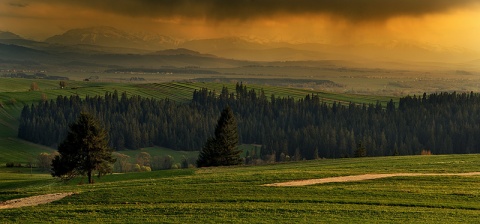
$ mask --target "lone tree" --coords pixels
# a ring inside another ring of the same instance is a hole
[[[67,83],[64,81],[60,81],[59,84],[60,88],[63,89],[66,87]]]
[[[358,142],[357,148],[354,153],[355,153],[355,157],[366,157],[367,155],[367,151],[365,147],[361,141],[359,144]]]
[[[76,122],[70,125],[70,129],[65,140],[59,145],[58,149],[59,155],[55,156],[52,162],[52,168],[51,173],[53,177],[59,177],[64,180],[69,180],[78,175],[87,176],[88,178],[88,183],[93,183],[92,175],[96,170],[99,177],[112,171],[112,165],[116,160],[112,157],[112,150],[108,146],[108,140],[107,133],[102,127],[101,129],[99,122],[92,115],[85,113],[81,113]]]
[[[36,82],[32,82],[30,86],[30,89],[28,90],[33,91],[38,91],[39,89],[38,84]]]
[[[217,166],[221,166],[238,165],[242,163],[240,156],[241,150],[238,149],[239,138],[238,133],[238,128],[237,123],[232,110],[228,105],[222,112],[217,124],[215,131],[215,136],[208,139],[201,151],[198,158],[197,163],[197,167]]]

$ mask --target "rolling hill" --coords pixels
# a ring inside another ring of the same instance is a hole
[[[259,166],[247,166],[173,170],[110,175],[105,176],[100,179],[95,178],[96,183],[92,185],[82,184],[82,179],[78,178],[66,184],[55,180],[48,174],[31,174],[29,169],[14,169],[16,174],[5,168],[1,168],[0,201],[11,199],[43,194],[74,192],[73,195],[49,204],[27,207],[0,210],[0,222],[17,222],[26,223],[42,221],[49,222],[124,222],[221,223],[357,223],[472,223],[479,222],[478,186],[479,176],[401,176],[365,181],[331,183],[294,187],[272,187],[263,185],[287,181],[368,174],[427,173],[461,173],[478,171],[479,155],[451,155],[447,156],[417,156],[319,160]]]

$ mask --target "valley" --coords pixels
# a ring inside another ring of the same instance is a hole
[[[480,55],[473,50],[411,41],[386,40],[373,43],[323,43],[275,41],[237,35],[220,37],[180,38],[156,33],[130,32],[107,26],[71,29],[42,40],[32,40],[10,32],[0,32],[0,223],[58,222],[175,223],[431,223],[479,223],[479,158],[476,138],[478,131],[476,114],[480,89]],[[57,152],[58,141],[51,141],[43,145],[24,140],[24,124],[49,124],[37,134],[65,133],[67,122],[63,118],[62,131],[54,129],[54,116],[73,116],[61,107],[51,110],[55,106],[69,103],[97,112],[104,122],[114,117],[119,119],[108,124],[118,150],[113,153],[117,159],[110,174],[94,179],[95,184],[87,184],[85,177],[77,177],[69,182],[62,182],[49,175],[51,156]],[[244,141],[240,146],[242,165],[199,168],[195,167],[198,156],[206,137],[212,134],[217,116],[227,101],[236,110]],[[43,117],[34,117],[44,111],[56,115],[39,122]],[[28,197],[39,200],[41,204],[28,204]],[[105,113],[104,107],[125,108]],[[15,201],[22,202],[30,206],[15,208]],[[298,186],[272,187],[284,182]],[[201,132],[195,144],[187,142]],[[40,157],[49,159],[45,166],[41,166]],[[130,129],[114,128],[117,123]]]

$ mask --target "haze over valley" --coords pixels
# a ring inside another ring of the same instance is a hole
[[[295,87],[324,90],[336,92],[367,93],[386,95],[402,95],[427,91],[459,91],[476,90],[480,87],[475,82],[480,71],[479,55],[473,50],[461,48],[453,48],[409,42],[393,41],[370,44],[346,44],[342,45],[311,43],[294,43],[260,40],[239,36],[208,39],[183,39],[151,33],[131,33],[112,27],[99,26],[87,28],[72,29],[60,34],[54,35],[42,41],[37,41],[24,38],[17,34],[9,32],[0,33],[0,61],[5,74],[14,71],[46,71],[50,74],[64,76],[68,73],[84,74],[70,78],[75,79],[87,78],[94,74],[105,80],[119,79],[112,72],[130,72],[134,69],[149,82],[208,78],[212,80],[222,77],[232,81],[250,77],[263,78],[267,85],[270,79],[292,77],[305,80],[329,80],[338,84],[333,86],[311,85],[308,81]],[[375,80],[367,85],[358,84],[358,78]],[[284,81],[283,86],[293,86]],[[175,70],[164,70],[169,67]],[[154,74],[164,73],[160,76]]]
[[[15,1],[0,1],[0,31],[0,64],[4,74],[14,71],[44,71],[55,76],[68,76],[72,79],[82,80],[93,75],[103,80],[123,81],[132,78],[119,75],[134,71],[147,82],[155,82],[226,78],[230,81],[253,77],[267,80],[276,79],[328,80],[337,84],[332,86],[313,85],[306,82],[296,87],[326,91],[388,95],[402,95],[444,91],[478,91],[480,68],[480,43],[477,38],[480,34],[480,4],[474,0],[445,1],[435,0],[419,3],[413,0],[389,1],[359,0],[354,3],[345,1],[334,2],[305,0],[297,1],[273,1],[267,0],[255,3],[238,0],[227,3],[215,1],[128,1],[122,2],[104,1],[100,2],[92,1],[21,0]]]

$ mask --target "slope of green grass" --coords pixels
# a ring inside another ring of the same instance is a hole
[[[363,95],[345,94],[321,92],[310,90],[273,86],[266,86],[250,84],[246,86],[250,89],[252,88],[258,91],[263,89],[268,100],[273,93],[277,97],[292,97],[296,99],[305,98],[306,95],[311,94],[318,95],[322,101],[332,104],[334,102],[339,102],[343,104],[347,104],[351,102],[359,104],[374,104],[378,102],[385,106],[390,99],[397,101],[397,98],[388,96],[373,96]],[[191,99],[192,93],[195,89],[207,88],[215,91],[219,94],[224,86],[228,88],[230,92],[235,92],[235,83],[216,83],[194,82],[174,82],[170,83],[150,84],[139,85],[147,89],[156,90],[166,95],[168,98],[180,101]]]
[[[66,89],[60,89],[57,81],[53,81],[41,80],[41,82],[36,80],[1,78],[2,84],[2,88],[0,88],[0,102],[6,105],[29,104],[40,101],[44,95],[49,99],[54,99],[60,95],[64,96],[77,95],[81,97],[101,95],[102,96],[107,92],[112,92],[116,90],[120,93],[126,92],[129,96],[136,95],[150,98],[163,99],[167,98],[182,102],[190,100],[195,89],[207,88],[216,91],[218,94],[224,86],[228,87],[230,92],[235,92],[235,84],[231,83],[215,83],[193,82],[176,82],[164,83],[142,84],[114,83],[85,82],[73,81],[69,81]],[[347,103],[351,102],[358,103],[375,103],[378,101],[384,105],[393,97],[385,96],[374,96],[318,92],[316,91],[283,87],[252,85],[248,85],[248,88],[253,88],[259,91],[263,89],[268,100],[273,93],[277,97],[292,97],[296,99],[304,98],[308,94],[318,95],[324,101],[328,103],[338,102]],[[38,82],[40,90],[36,91],[28,91],[31,82]]]
[[[138,95],[143,97],[152,98],[163,99],[167,96],[158,91],[143,88],[139,85],[124,83],[112,83],[88,82],[70,81],[65,89],[60,89],[57,81],[54,86],[53,84],[44,86],[40,84],[39,85],[40,90],[36,91],[28,91],[29,86],[30,84],[19,87],[15,90],[15,85],[12,84],[12,88],[7,89],[11,91],[0,91],[0,101],[7,106],[12,105],[27,105],[41,101],[43,95],[49,100],[58,98],[56,96],[66,96],[77,95],[83,98],[87,96],[98,96],[96,95],[104,96],[106,92],[113,93],[116,89],[119,94],[126,92],[129,96]],[[0,81],[8,80],[8,84],[13,83],[16,81],[26,84],[24,79],[0,79]],[[37,80],[26,80],[34,83]],[[48,81],[53,82],[55,81]]]
[[[49,153],[55,151],[51,148],[31,143],[17,138],[18,124],[18,120],[17,118],[19,115],[22,107],[12,106],[4,108],[0,108],[0,167],[6,165],[6,163],[14,162],[15,163],[20,163],[24,165],[29,162],[34,162],[39,154],[43,152],[47,152]]]
[[[0,183],[0,200],[29,195],[36,195],[55,192],[77,192],[78,194],[50,204],[14,209],[0,210],[0,222],[19,222],[23,223],[36,222],[92,222],[137,223],[141,222],[190,223],[371,223],[479,223],[480,176],[434,176],[400,177],[354,182],[349,182],[297,187],[267,187],[262,184],[293,180],[373,173],[391,173],[404,172],[427,173],[466,172],[478,171],[480,164],[480,155],[450,155],[448,156],[417,156],[320,160],[250,167],[226,167],[163,171],[121,175],[110,175],[98,180],[95,185],[77,185],[78,179],[68,184],[56,182],[43,175],[16,174],[12,176],[0,172],[0,178],[6,177],[8,184]]]
[[[183,158],[196,158],[198,155],[198,151],[177,151],[165,148],[159,147],[150,147],[148,148],[144,148],[140,150],[130,150],[118,151],[118,153],[121,153],[130,156],[130,162],[134,163],[137,155],[142,152],[147,152],[152,158],[155,156],[163,157],[168,155],[172,156],[176,164],[181,162]]]
[[[0,92],[25,92],[29,91],[30,88],[32,83],[37,83],[38,87],[40,90],[51,89],[59,88],[59,81],[48,80],[36,79],[32,79],[10,78],[0,78],[2,85],[0,85]]]
[[[18,130],[18,118],[20,114],[22,107],[18,106],[8,106],[4,108],[0,108],[0,167],[4,166],[8,163],[14,162],[15,163],[20,163],[24,165],[29,162],[35,162],[38,155],[43,152],[47,152],[50,153],[54,151],[54,149],[47,147],[28,142],[20,139],[16,137]]]

